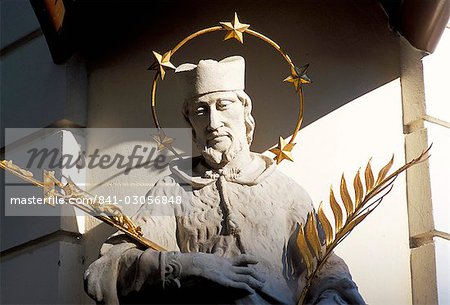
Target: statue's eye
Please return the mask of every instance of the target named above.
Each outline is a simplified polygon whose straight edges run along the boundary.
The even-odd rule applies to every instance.
[[[202,106],[198,106],[200,107],[197,107],[195,111],[196,115],[200,116],[205,114],[207,110],[206,107]]]
[[[234,102],[230,100],[219,100],[217,103],[218,108],[221,109],[225,109]]]

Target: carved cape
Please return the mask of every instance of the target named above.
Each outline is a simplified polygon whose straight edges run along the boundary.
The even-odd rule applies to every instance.
[[[265,287],[254,294],[246,296],[235,295],[209,283],[195,282],[182,283],[164,277],[164,253],[154,252],[154,270],[150,270],[144,282],[136,280],[141,277],[137,266],[142,250],[122,235],[114,236],[103,245],[100,258],[89,267],[85,275],[86,290],[97,302],[109,304],[130,303],[210,303],[233,304],[295,304],[303,286],[302,280],[304,268],[295,243],[298,225],[305,222],[307,215],[313,208],[308,194],[294,181],[277,170],[271,159],[254,153],[254,161],[241,171],[212,171],[203,166],[200,159],[194,159],[192,174],[183,162],[171,164],[172,174],[159,180],[147,196],[181,196],[181,204],[154,205],[148,204],[142,206],[134,217],[137,224],[141,226],[144,236],[171,251],[212,253],[228,258],[244,253],[256,256],[260,262],[253,268],[266,279]],[[321,273],[317,282],[311,290],[310,301],[314,303],[324,291],[338,291],[356,287],[352,281],[346,265],[341,259],[333,255]],[[336,296],[336,302],[345,304],[345,293]],[[212,291],[214,299],[207,297]],[[210,290],[208,294],[202,293],[206,289]]]

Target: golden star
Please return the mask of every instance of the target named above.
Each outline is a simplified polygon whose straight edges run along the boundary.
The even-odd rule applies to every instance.
[[[293,161],[293,157],[291,152],[296,143],[286,143],[285,139],[283,139],[280,135],[279,140],[279,142],[277,147],[270,149],[270,152],[274,153],[276,155],[275,160],[276,158],[276,163],[278,164],[285,159],[292,161]]]
[[[176,69],[176,67],[170,62],[171,52],[170,50],[162,55],[154,51],[153,52],[155,59],[154,63],[150,66],[149,70],[158,70],[161,75],[161,79],[163,80],[165,75],[165,69]]]
[[[237,13],[235,13],[234,20],[233,22],[219,22],[222,26],[227,32],[226,36],[225,36],[224,40],[227,40],[233,38],[237,39],[239,42],[243,43],[243,34],[250,26],[249,24],[245,24],[241,23],[240,22],[238,18]]]
[[[307,76],[306,72],[310,64],[306,64],[308,65],[305,65],[300,68],[295,67],[291,67],[291,75],[285,78],[284,81],[287,82],[293,83],[295,88],[296,92],[298,92],[302,84],[308,84],[312,82],[310,78]]]
[[[157,150],[160,151],[161,151],[171,146],[175,139],[167,136],[161,133],[161,134],[156,135],[152,135],[153,140],[157,143]]]

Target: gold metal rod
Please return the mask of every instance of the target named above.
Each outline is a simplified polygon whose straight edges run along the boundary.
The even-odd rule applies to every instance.
[[[272,46],[276,51],[282,55],[285,60],[290,66],[291,68],[295,68],[295,66],[288,54],[286,54],[278,44],[271,39],[264,35],[256,31],[247,28],[244,32],[262,40]],[[200,30],[192,34],[185,38],[174,47],[171,51],[171,56],[175,53],[183,46],[188,42],[193,39],[205,34],[212,32],[226,30],[221,26],[216,26]],[[293,143],[301,127],[303,121],[304,109],[304,97],[302,88],[300,86],[299,91],[299,99],[300,105],[299,114],[297,119],[296,126],[289,142],[289,143]],[[151,97],[151,108],[153,120],[155,125],[158,129],[162,130],[157,117],[156,108],[156,89],[159,76],[159,73],[157,73],[154,79],[152,84]],[[171,150],[179,159],[181,157],[173,150]]]
[[[299,91],[300,107],[299,114],[297,120],[296,126],[293,134],[289,142],[289,143],[293,143],[294,140],[301,127],[303,121],[304,107],[304,101],[303,90],[300,86]]]
[[[154,76],[151,92],[151,107],[152,115],[155,126],[159,129],[161,128],[157,117],[156,108],[156,94],[157,82],[159,78],[159,73],[156,73],[155,78]]]
[[[166,147],[179,159],[182,159],[182,156],[176,152],[176,151],[172,146],[168,146],[170,147]]]
[[[262,34],[257,32],[250,29],[247,29],[245,32],[258,38],[266,42],[276,49],[284,58],[291,67],[292,68],[296,67],[295,66],[290,58],[281,48],[278,44],[269,38]],[[303,92],[301,86],[299,89],[300,108],[299,113],[297,120],[296,126],[289,142],[289,143],[293,143],[296,137],[298,132],[300,129],[303,121],[304,101]]]
[[[220,31],[218,30],[223,30],[223,27],[221,26],[215,26],[213,27],[208,28],[201,30],[200,30],[190,35],[177,44],[171,51],[172,56],[179,48],[180,48],[189,41],[197,37],[205,34],[211,32]]]
[[[294,65],[292,61],[288,55],[283,51],[279,45],[269,38],[262,34],[257,32],[250,29],[247,29],[245,32],[258,38],[268,43],[272,46],[281,54],[291,67],[294,67]]]

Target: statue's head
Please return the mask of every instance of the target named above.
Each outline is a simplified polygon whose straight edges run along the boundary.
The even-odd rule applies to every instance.
[[[250,97],[244,92],[245,68],[245,60],[239,56],[233,56],[222,60],[218,62],[213,60],[201,60],[198,65],[188,64],[183,64],[176,69],[176,74],[179,79],[184,98],[183,114],[193,130],[193,139],[205,159],[211,164],[223,165],[233,160],[238,154],[249,152],[255,126],[255,122],[251,114],[252,105]]]

